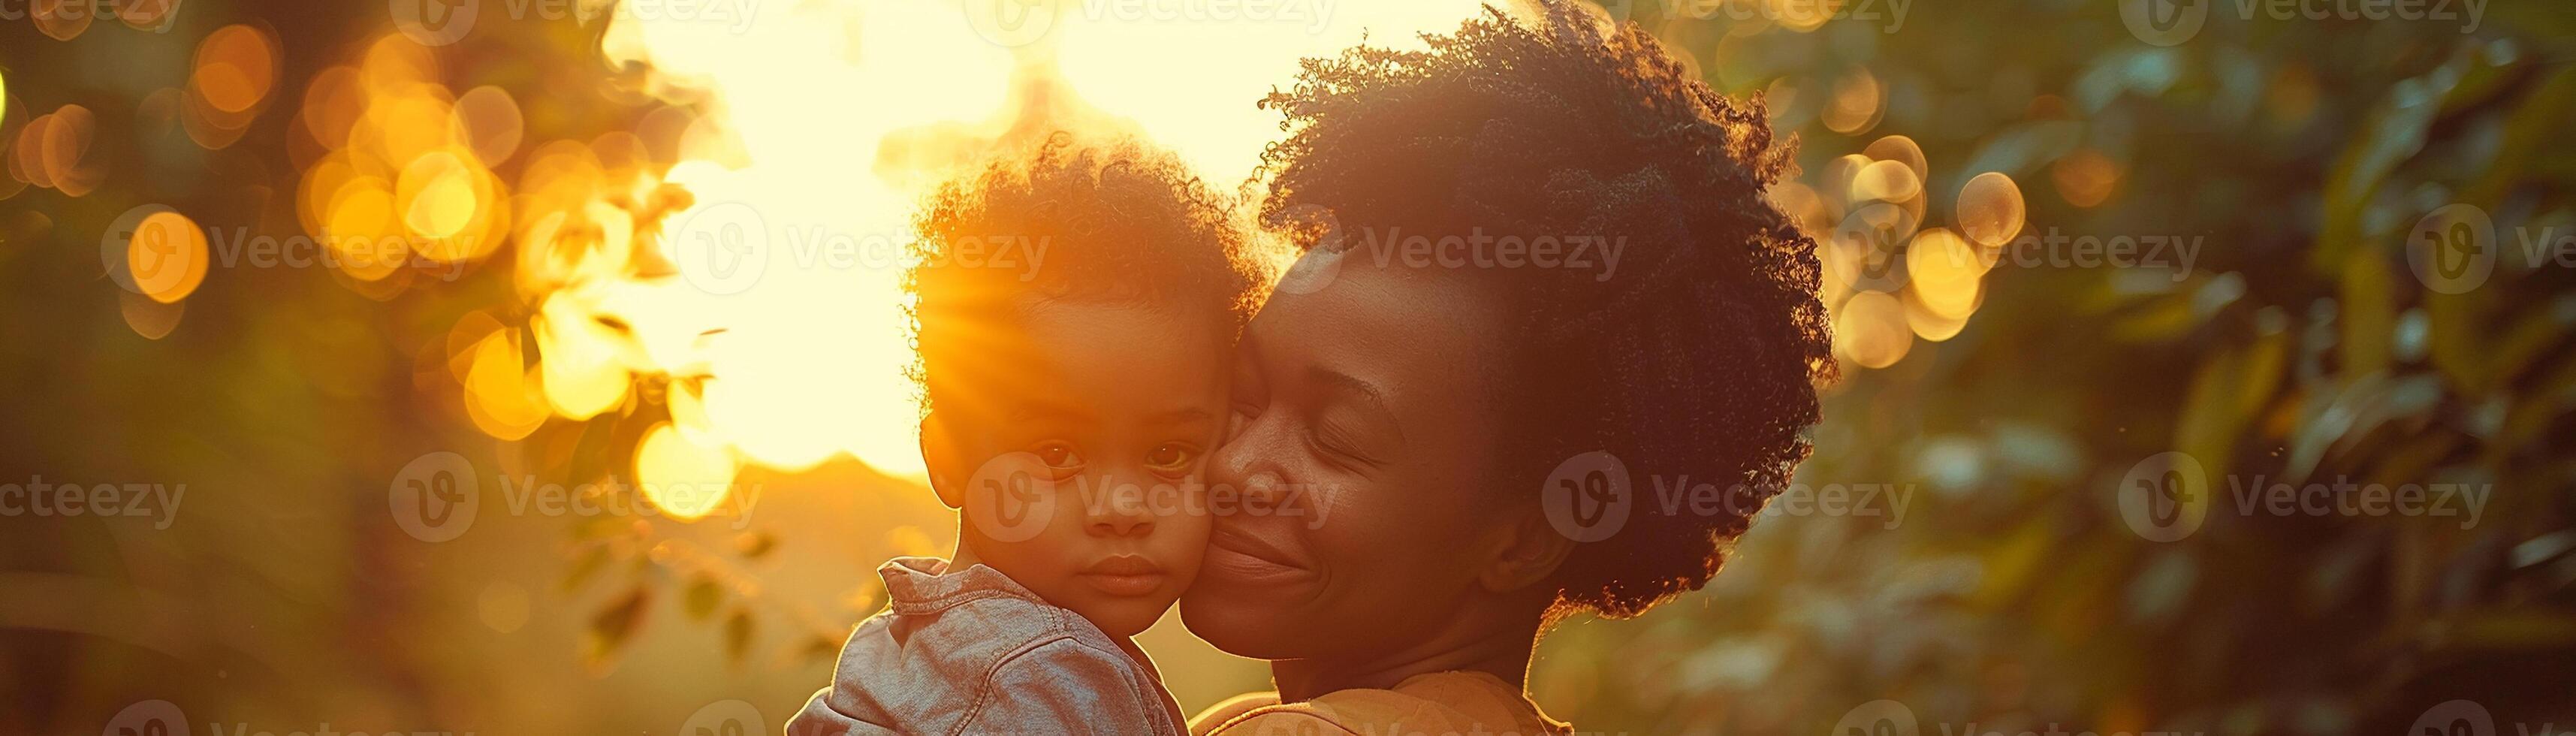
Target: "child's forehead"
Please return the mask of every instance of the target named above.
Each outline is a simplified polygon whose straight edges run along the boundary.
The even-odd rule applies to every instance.
[[[1191,347],[1197,341],[1222,340],[1223,332],[1219,327],[1229,322],[1230,316],[1221,309],[1196,307],[1171,301],[1135,298],[1027,295],[1014,300],[1012,326],[1033,344],[1044,345],[1046,337],[1057,334],[1083,334],[1133,332],[1158,332],[1193,340]]]
[[[941,382],[979,397],[973,403],[992,419],[1139,420],[1208,411],[1201,404],[1221,405],[1231,368],[1231,334],[1223,314],[1189,315],[1144,306],[1103,303],[1063,302],[1027,309],[983,343],[988,349],[945,365],[966,380]]]

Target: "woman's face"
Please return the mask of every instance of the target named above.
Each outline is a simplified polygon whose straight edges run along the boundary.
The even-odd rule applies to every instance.
[[[1266,659],[1352,660],[1394,656],[1433,643],[1478,596],[1479,549],[1488,549],[1498,505],[1487,480],[1500,417],[1489,378],[1501,364],[1500,313],[1462,277],[1372,267],[1355,257],[1329,284],[1308,294],[1276,293],[1246,329],[1233,384],[1231,437],[1207,463],[1215,526],[1198,581],[1182,598],[1182,615],[1192,632],[1233,654]]]

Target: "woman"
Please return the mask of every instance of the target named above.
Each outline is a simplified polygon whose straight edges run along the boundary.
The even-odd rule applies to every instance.
[[[1239,355],[1230,441],[1209,460],[1210,487],[1240,490],[1244,508],[1220,517],[1199,582],[1181,603],[1188,628],[1224,651],[1271,660],[1278,693],[1240,697],[1195,718],[1196,733],[1561,733],[1523,692],[1537,636],[1568,614],[1630,617],[1709,580],[1728,545],[1811,449],[1800,433],[1817,419],[1816,387],[1832,373],[1814,244],[1762,196],[1788,164],[1773,145],[1760,102],[1734,103],[1705,88],[1635,28],[1606,33],[1568,6],[1551,4],[1543,31],[1492,13],[1415,53],[1363,48],[1308,65],[1299,85],[1264,102],[1286,113],[1294,134],[1266,154],[1269,222],[1302,232],[1307,253],[1249,327]],[[1703,503],[1654,492],[1707,483],[1715,493]]]

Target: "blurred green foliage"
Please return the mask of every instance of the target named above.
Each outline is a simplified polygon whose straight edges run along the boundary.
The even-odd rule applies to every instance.
[[[1712,84],[1748,92],[1781,77],[1807,84],[1865,66],[1888,86],[1884,120],[1856,136],[1800,125],[1809,172],[1885,133],[1912,136],[1930,160],[1934,212],[1975,172],[2002,171],[2023,182],[2032,234],[2201,238],[2206,246],[2189,270],[1997,266],[1975,320],[1949,342],[1924,343],[1890,369],[1853,372],[1830,398],[1804,484],[1890,484],[1923,492],[1894,529],[1881,518],[1774,517],[1757,525],[1710,589],[1633,622],[1573,623],[1546,642],[1532,689],[1587,728],[1816,734],[1874,699],[1905,703],[1927,734],[1974,730],[2394,733],[2449,698],[2479,701],[2503,732],[2576,721],[2576,517],[2576,288],[2576,272],[2547,258],[2576,230],[2576,155],[2563,140],[2576,119],[2576,14],[2552,3],[2496,3],[2473,34],[2456,22],[2245,19],[2235,3],[2209,3],[2206,27],[2172,48],[2141,43],[2106,1],[1914,8],[1898,32],[1846,18],[1812,33],[1728,37],[1726,20],[1664,19],[1640,2],[1641,22],[1706,59]],[[2481,518],[2274,514],[2242,502],[2265,485],[2463,483],[2493,492]],[[2179,541],[2151,542],[2123,518],[2119,495],[2133,467],[2170,450],[2196,457],[2209,479],[2206,523]],[[2410,268],[2408,244],[2421,218],[2457,202],[2492,216],[2494,274],[2463,294],[2436,292]],[[2059,192],[2050,164],[2081,148],[2105,154],[2121,174],[2107,202],[2078,208]]]

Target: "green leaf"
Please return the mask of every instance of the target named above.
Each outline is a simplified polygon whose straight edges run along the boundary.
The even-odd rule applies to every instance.
[[[2459,394],[2475,397],[2485,394],[2491,384],[2483,316],[2488,310],[2484,307],[2492,301],[2489,290],[2479,289],[2456,295],[2427,291],[2424,302],[2430,328],[2430,362]]]
[[[750,648],[755,631],[755,623],[748,610],[738,608],[726,619],[724,635],[725,648],[729,661],[739,665],[745,659]]]
[[[2477,55],[2463,52],[2425,75],[2400,81],[2382,98],[2366,126],[2357,134],[2329,170],[2324,187],[2324,220],[2314,249],[2310,251],[2310,263],[2328,274],[2334,273],[2364,240],[2364,220],[2371,198],[2397,166],[2423,149],[2428,132],[2441,109],[2441,102]]]
[[[2346,261],[2341,280],[2341,373],[2347,379],[2385,370],[2389,367],[2396,320],[2393,277],[2389,263],[2375,251],[2358,252]]]
[[[580,588],[605,568],[610,559],[609,547],[605,544],[590,544],[573,563],[560,582],[560,589],[565,592],[571,592]]]
[[[710,618],[725,599],[724,587],[712,576],[701,573],[693,576],[686,588],[684,595],[684,610],[692,620],[704,621]]]
[[[583,655],[585,661],[596,668],[614,660],[615,656],[632,638],[642,625],[651,596],[648,588],[640,585],[595,613],[585,630]]]
[[[2568,112],[2576,103],[2576,67],[2568,67],[2554,73],[2514,109],[2506,120],[2504,139],[2496,154],[2486,161],[2488,168],[2461,196],[2461,201],[2492,209],[2515,187],[2528,183],[2527,170],[2535,161],[2558,158],[2550,154],[2564,144]]]
[[[842,643],[829,637],[817,636],[810,639],[799,651],[799,657],[809,662],[828,662],[836,659]]]
[[[735,540],[738,553],[745,558],[756,560],[765,556],[775,549],[778,540],[775,535],[764,531],[754,531],[737,536]]]
[[[2220,352],[2205,361],[2195,375],[2176,422],[2172,448],[2188,453],[2216,473],[2231,467],[2233,451],[2244,428],[2261,409],[2272,402],[2286,372],[2291,332],[2281,329],[2258,337],[2252,344]]]

